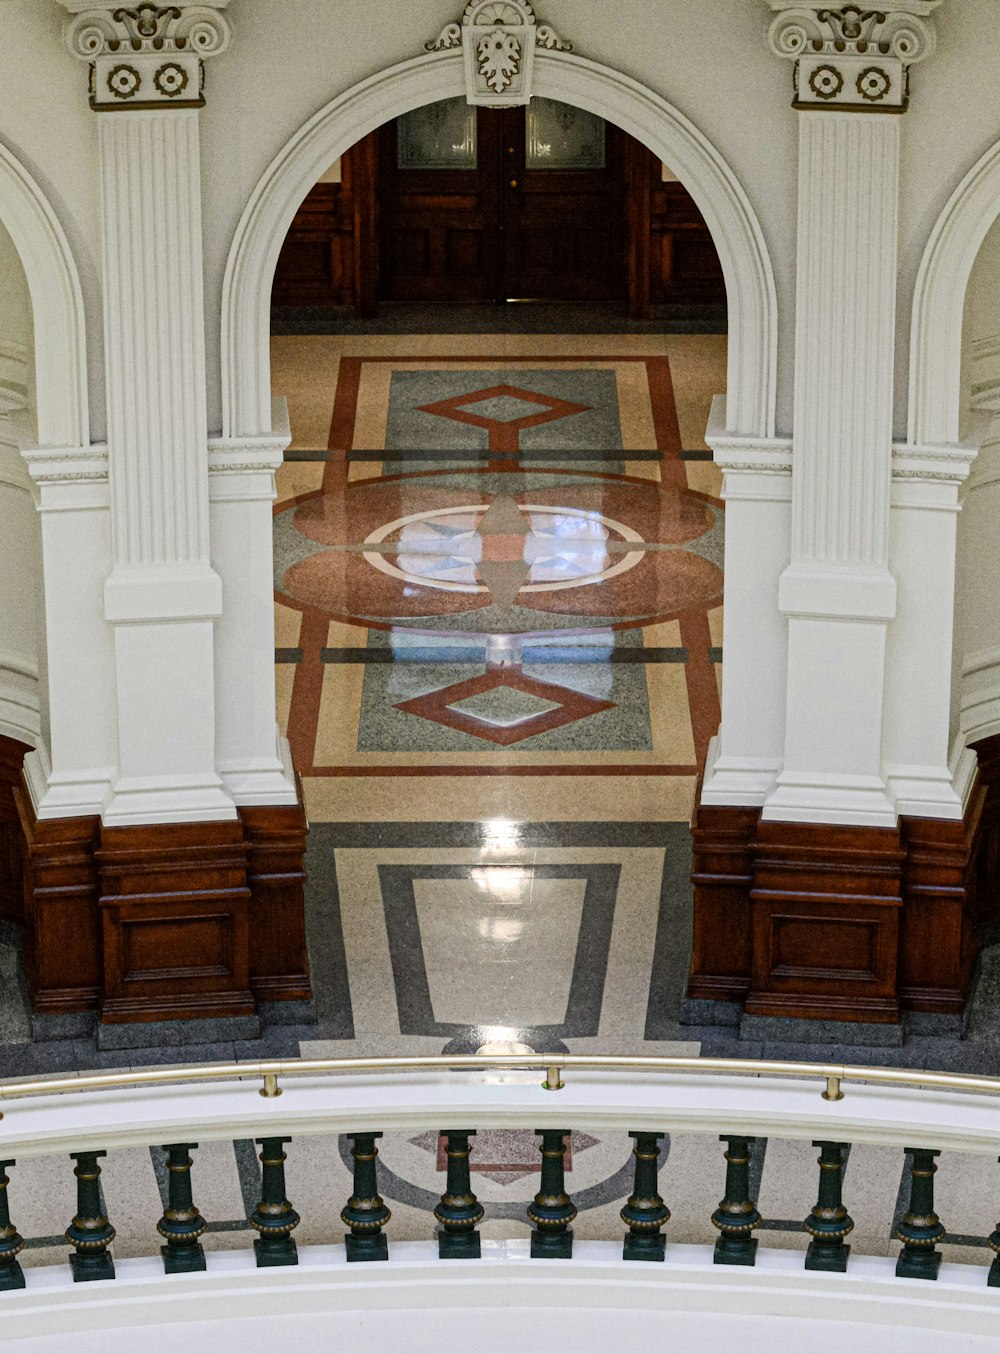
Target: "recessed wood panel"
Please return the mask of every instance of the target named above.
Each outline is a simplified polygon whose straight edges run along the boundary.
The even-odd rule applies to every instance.
[[[117,923],[121,930],[122,978],[123,983],[140,982],[171,985],[180,980],[201,979],[232,976],[233,971],[232,918],[229,912],[212,915],[202,913],[186,917],[158,914],[134,915],[118,910]]]
[[[792,982],[807,981],[814,985],[849,982],[878,982],[880,922],[846,919],[838,916],[820,914],[815,916],[783,915],[771,911],[769,915],[770,935],[768,941],[771,980]]]

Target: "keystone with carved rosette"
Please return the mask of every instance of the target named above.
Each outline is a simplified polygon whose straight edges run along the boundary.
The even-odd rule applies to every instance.
[[[92,108],[100,112],[176,108],[201,108],[205,103],[203,92],[204,58],[222,53],[229,44],[230,27],[222,12],[230,0],[202,0],[197,4],[108,3],[95,5],[92,0],[60,0],[74,17],[68,22],[65,37],[70,52],[90,65],[90,100]]]
[[[531,98],[535,53],[538,48],[555,52],[572,52],[573,45],[562,40],[550,26],[538,23],[530,0],[469,0],[460,21],[447,24],[436,40],[424,45],[428,52],[439,52],[461,48],[464,55],[468,103],[490,107],[512,107],[528,104]]]
[[[876,8],[852,4],[838,6],[816,0],[770,0],[771,9],[778,12],[770,27],[769,40],[773,53],[795,61],[795,109],[804,110],[826,109],[842,112],[904,113],[909,104],[909,68],[933,53],[937,37],[930,16],[942,0],[885,0]]]

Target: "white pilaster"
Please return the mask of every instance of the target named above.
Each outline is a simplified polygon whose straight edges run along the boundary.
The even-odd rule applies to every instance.
[[[886,700],[883,746],[884,772],[899,815],[958,819],[964,814],[963,794],[953,783],[954,770],[949,764],[949,732],[951,693],[957,521],[960,508],[959,491],[975,455],[974,446],[917,447],[904,444],[894,449],[893,463],[890,553],[894,574],[898,580],[897,614],[888,634]]]
[[[275,721],[272,520],[271,506],[276,496],[274,474],[291,439],[285,400],[274,400],[271,438],[212,439],[209,448],[210,518],[213,564],[222,581],[226,607],[216,624],[216,737],[217,765],[227,792],[238,805],[296,804],[297,793],[287,741],[279,736]]]
[[[103,586],[111,564],[111,542],[107,447],[96,445],[72,448],[30,447],[23,450],[40,520],[45,591],[43,625],[48,717],[47,735],[25,761],[25,776],[37,816],[42,819],[100,814],[109,799],[117,755],[114,646],[104,614]]]
[[[768,439],[734,436],[726,431],[726,401],[721,395],[714,400],[706,438],[724,475],[723,495],[726,505],[724,677],[721,726],[708,751],[701,800],[704,804],[745,806],[763,805],[781,768],[784,739],[787,630],[777,604],[779,580],[789,560],[792,477],[791,439]]]
[[[779,606],[788,620],[787,706],[783,767],[763,810],[766,819],[893,826],[897,811],[881,765],[887,629],[896,612],[896,583],[888,564],[897,257],[900,120],[908,100],[908,67],[933,49],[933,33],[925,18],[941,0],[912,0],[866,11],[770,1],[779,14],[770,31],[773,51],[796,60],[796,100],[800,112],[792,556],[780,583]]]
[[[69,50],[91,63],[91,103],[98,117],[113,569],[105,587],[105,616],[114,627],[118,723],[118,773],[103,818],[108,825],[230,818],[236,811],[216,769],[214,620],[222,610],[222,583],[210,564],[201,198],[198,110],[202,104],[202,57],[225,49],[229,31],[218,11],[228,0],[193,6],[89,7],[63,0],[79,17],[68,27]]]

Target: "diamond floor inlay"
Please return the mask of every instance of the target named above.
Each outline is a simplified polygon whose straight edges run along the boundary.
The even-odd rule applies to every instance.
[[[478,694],[450,704],[448,708],[468,714],[489,724],[505,728],[512,727],[534,720],[546,713],[561,708],[557,702],[535,696],[530,693],[507,687],[498,687],[491,691]]]

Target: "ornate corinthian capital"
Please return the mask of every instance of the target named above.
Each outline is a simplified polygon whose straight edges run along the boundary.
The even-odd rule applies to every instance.
[[[937,37],[930,16],[942,0],[883,0],[878,9],[849,4],[838,7],[818,0],[770,0],[771,8],[777,12],[768,32],[772,52],[795,62],[795,99],[792,106],[802,110],[827,108],[842,112],[905,113],[909,97],[909,68],[933,53]]]
[[[230,0],[202,0],[198,4],[98,3],[88,0],[61,0],[72,16],[67,24],[65,36],[69,51],[91,65],[91,106],[100,111],[203,107],[203,59],[224,52],[230,40],[230,24],[221,12]]]

